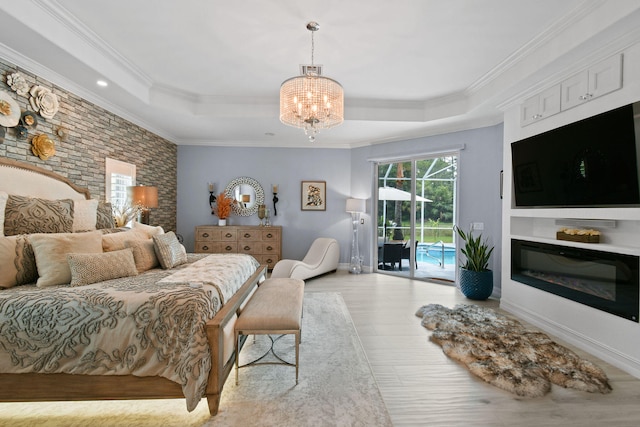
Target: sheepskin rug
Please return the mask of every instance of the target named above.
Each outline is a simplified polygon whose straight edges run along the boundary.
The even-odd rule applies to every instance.
[[[556,343],[543,333],[525,328],[520,322],[492,310],[475,305],[460,304],[451,309],[438,304],[431,304],[422,307],[416,312],[416,316],[421,317],[423,326],[433,331],[430,339],[441,347],[446,355],[463,364],[474,374],[490,384],[524,397],[536,397],[543,396],[551,390],[551,384],[591,392],[609,393],[611,389],[606,375],[598,366],[581,358],[572,351]]]

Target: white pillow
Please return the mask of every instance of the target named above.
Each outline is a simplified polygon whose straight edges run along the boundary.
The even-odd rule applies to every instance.
[[[5,192],[0,191],[0,236],[4,236],[4,225],[5,211],[6,205],[8,198],[8,194]]]
[[[102,235],[102,247],[104,252],[114,251],[121,250],[126,248],[125,242],[131,240],[145,240],[149,239],[147,233],[139,229],[130,229],[130,230],[108,234]]]
[[[92,200],[74,200],[74,210],[72,232],[79,232],[96,230],[98,200]]]
[[[156,235],[160,235],[165,233],[162,227],[160,226],[151,226],[134,221],[132,229],[146,232],[148,236],[148,238],[151,238]]]
[[[29,236],[29,240],[33,248],[39,277],[36,283],[37,287],[44,287],[71,283],[71,272],[67,260],[67,254],[72,253],[102,253],[102,235],[100,231],[94,231],[83,233],[52,233],[34,234]]]

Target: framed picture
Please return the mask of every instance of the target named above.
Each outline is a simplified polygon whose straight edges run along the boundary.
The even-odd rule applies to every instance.
[[[326,211],[326,181],[301,181],[301,209],[304,211]]]

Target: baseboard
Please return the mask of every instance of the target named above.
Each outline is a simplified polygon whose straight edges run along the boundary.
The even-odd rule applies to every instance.
[[[542,317],[535,313],[518,305],[502,299],[500,303],[500,308],[536,326],[548,333],[553,335],[603,360],[635,377],[640,379],[640,361],[622,353],[617,350],[596,341],[561,324]]]

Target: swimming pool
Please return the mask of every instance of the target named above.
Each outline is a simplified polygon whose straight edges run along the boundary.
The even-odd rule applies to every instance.
[[[439,245],[429,247],[427,255],[427,247],[431,244],[419,243],[417,250],[417,261],[420,263],[425,263],[439,265],[441,259],[443,247]],[[455,265],[456,261],[456,254],[455,247],[444,245],[444,265]]]

